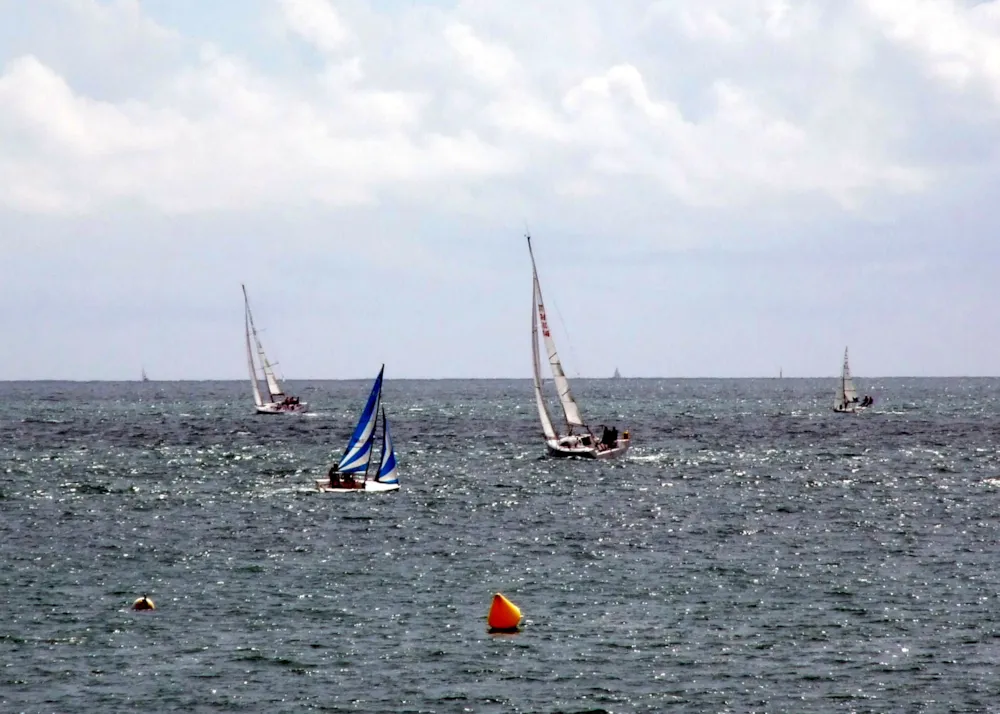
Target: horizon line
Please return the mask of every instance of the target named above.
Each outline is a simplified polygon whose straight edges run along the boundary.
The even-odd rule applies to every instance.
[[[120,379],[94,378],[46,378],[0,379],[0,384],[57,382],[68,383],[142,383],[246,382],[247,378],[195,378],[163,379],[151,378],[146,381],[134,378]],[[620,381],[659,380],[697,381],[702,380],[771,380],[775,381],[794,380],[819,380],[823,379],[836,380],[838,375],[828,375],[782,377],[768,376],[660,376],[610,377],[574,376],[570,379]],[[894,375],[864,376],[852,375],[853,379],[866,380],[889,379],[991,379],[1000,378],[1000,375],[972,374],[956,375]],[[529,381],[533,378],[529,377],[393,377],[390,381]],[[371,380],[370,375],[361,377],[319,378],[314,377],[300,378],[281,377],[282,382],[342,382]]]

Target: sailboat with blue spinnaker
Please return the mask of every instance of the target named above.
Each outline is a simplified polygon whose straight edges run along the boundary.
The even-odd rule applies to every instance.
[[[330,468],[326,479],[315,480],[317,490],[328,493],[342,493],[360,491],[394,491],[400,488],[397,472],[397,462],[384,409],[381,405],[381,397],[384,369],[384,364],[374,383],[358,422],[338,463]],[[381,413],[382,448],[378,466],[373,477],[369,477],[378,418]]]

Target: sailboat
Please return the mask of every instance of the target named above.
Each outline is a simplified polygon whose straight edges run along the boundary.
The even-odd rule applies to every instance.
[[[836,386],[833,410],[839,413],[855,413],[869,406],[872,402],[871,398],[866,396],[863,401],[859,401],[850,371],[847,346],[845,349],[841,375]]]
[[[256,412],[260,414],[301,413],[308,411],[308,403],[300,401],[298,397],[286,396],[275,375],[272,363],[268,360],[253,321],[246,290],[243,284],[245,308],[245,323],[246,345],[249,375],[252,386]],[[268,392],[268,401],[264,401],[260,388],[258,375],[254,357],[251,336],[255,345],[264,379]]]
[[[612,376],[612,379],[621,379],[622,377],[620,373],[618,368],[616,367]]]
[[[392,443],[384,408],[381,408],[382,424],[382,449],[378,467],[373,478],[368,478],[380,405],[384,368],[384,364],[373,385],[369,396],[355,429],[339,462],[331,468],[327,479],[315,480],[316,488],[321,492],[394,491],[399,489],[397,462]]]
[[[144,368],[145,367],[141,368],[141,381],[144,382],[149,382],[150,380]]]
[[[601,459],[612,458],[625,453],[630,445],[629,431],[625,430],[620,437],[616,428],[603,426],[601,437],[597,438],[591,429],[583,420],[578,406],[570,391],[570,386],[557,353],[555,344],[549,329],[534,257],[529,234],[527,240],[532,263],[533,276],[532,342],[534,392],[548,452],[552,456],[572,456]],[[565,419],[566,429],[562,436],[556,432],[543,395],[539,344],[538,337],[540,323],[554,383]]]

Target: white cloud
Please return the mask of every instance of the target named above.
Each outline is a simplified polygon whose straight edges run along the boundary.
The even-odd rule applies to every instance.
[[[871,190],[910,191],[922,189],[929,177],[921,170],[887,165],[846,145],[830,145],[825,137],[765,110],[747,91],[724,81],[713,83],[714,110],[697,123],[687,120],[676,104],[652,99],[641,74],[632,65],[620,65],[597,77],[590,77],[568,92],[563,103],[574,117],[582,141],[590,150],[592,169],[613,176],[636,174],[651,177],[688,202],[705,205],[724,205],[748,200],[821,191],[848,206],[855,204],[859,195]],[[633,141],[636,134],[646,136],[644,144]]]
[[[938,76],[995,82],[1000,98],[1000,59],[991,41],[997,24],[997,2],[969,9],[947,0],[863,0],[835,5],[807,0],[706,0],[696,4],[630,2],[613,14],[599,3],[560,2],[540,7],[523,20],[533,31],[521,32],[502,2],[463,3],[454,8],[403,7],[392,17],[358,5],[317,0],[274,0],[284,30],[323,53],[322,65],[278,70],[261,61],[249,46],[244,54],[205,46],[127,97],[92,92],[48,52],[18,54],[7,63],[0,78],[0,177],[0,205],[19,211],[77,212],[135,203],[170,212],[378,203],[392,196],[437,206],[458,199],[469,209],[502,214],[513,200],[530,212],[551,194],[609,201],[642,191],[687,206],[733,207],[762,202],[793,207],[802,196],[824,197],[849,210],[860,210],[887,195],[927,191],[940,175],[908,147],[920,145],[920,117],[880,88],[915,80],[879,75],[879,28],[896,43],[922,51]],[[141,14],[141,4],[64,0],[77,33],[105,35],[111,22],[125,34],[140,27],[146,42],[129,50],[137,59],[178,38]],[[553,41],[536,41],[542,27]]]
[[[989,92],[995,102],[1000,103],[1000,3],[996,0],[969,6],[956,0],[860,0],[862,5],[879,24],[890,39],[908,48],[923,59],[931,75],[959,89],[978,83]]]
[[[0,150],[0,175],[10,178],[0,190],[0,203],[25,211],[91,211],[108,204],[138,201],[169,213],[311,203],[339,205],[374,201],[380,189],[465,180],[509,172],[514,167],[510,158],[469,131],[448,135],[417,126],[424,102],[421,95],[356,88],[351,84],[314,82],[308,97],[294,94],[252,71],[239,60],[209,51],[196,66],[180,73],[151,100],[108,103],[77,95],[57,74],[31,56],[12,61],[0,78],[0,117],[8,139]]]
[[[444,31],[445,38],[457,54],[460,61],[460,67],[478,79],[489,84],[502,85],[510,80],[520,67],[512,52],[506,47],[486,42],[479,38],[471,28],[461,23],[454,23],[447,26]]]
[[[349,37],[348,31],[334,7],[326,0],[278,0],[289,31],[302,37],[322,52],[331,53],[340,50]]]

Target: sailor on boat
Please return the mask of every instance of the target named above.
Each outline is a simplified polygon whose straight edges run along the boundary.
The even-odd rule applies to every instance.
[[[334,489],[348,489],[363,488],[363,483],[357,483],[352,473],[341,474],[337,464],[333,464],[328,471],[329,488]]]

